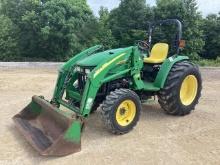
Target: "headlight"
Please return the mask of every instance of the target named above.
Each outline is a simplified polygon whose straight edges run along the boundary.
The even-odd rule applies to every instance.
[[[76,69],[75,70],[76,72],[80,72],[81,70],[82,69],[78,66],[74,68]]]
[[[85,73],[88,74],[90,73],[90,69],[85,69]]]
[[[79,67],[81,66],[76,66],[75,68],[75,72],[83,73],[88,74],[91,72],[90,69],[86,69]]]

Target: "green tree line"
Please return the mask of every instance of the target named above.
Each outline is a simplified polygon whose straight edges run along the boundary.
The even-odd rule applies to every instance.
[[[149,22],[164,19],[179,19],[183,25],[183,39],[186,40],[186,47],[182,52],[195,60],[202,59],[215,59],[220,58],[220,14],[212,14],[204,18],[198,10],[196,0],[157,0],[156,5],[152,7],[148,5],[146,0],[121,0],[118,7],[110,11],[104,7],[100,7],[99,16],[95,16],[85,0],[0,0],[0,61],[64,61],[71,57],[75,54],[86,48],[96,44],[102,44],[107,49],[134,45],[136,40],[145,40],[147,37],[146,33],[148,28]],[[171,26],[158,29],[155,29],[155,33],[153,37],[156,42],[162,40],[169,42],[173,44],[174,27]]]

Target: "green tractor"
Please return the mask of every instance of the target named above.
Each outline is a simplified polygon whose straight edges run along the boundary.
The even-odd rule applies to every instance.
[[[94,110],[98,108],[102,117],[103,123],[109,131],[115,134],[125,134],[132,130],[137,123],[139,119],[142,108],[141,103],[155,96],[158,96],[158,101],[162,109],[168,114],[182,116],[190,113],[195,107],[201,95],[202,83],[201,76],[198,67],[190,61],[188,57],[180,55],[180,49],[185,45],[181,39],[182,33],[182,26],[179,20],[173,19],[168,19],[150,24],[148,41],[140,41],[134,46],[104,51],[100,45],[92,47],[76,55],[68,61],[60,68],[58,77],[54,92],[53,97],[50,101],[45,100],[43,96],[32,96],[32,102],[28,105],[18,114],[13,117],[17,127],[34,148],[42,155],[48,155],[61,156],[76,152],[81,149],[81,134],[85,121]],[[164,24],[175,24],[178,30],[176,37],[176,53],[169,55],[169,45],[166,43],[155,43],[151,49],[151,36],[154,29],[157,25],[162,25]],[[66,108],[70,111],[65,110]]]

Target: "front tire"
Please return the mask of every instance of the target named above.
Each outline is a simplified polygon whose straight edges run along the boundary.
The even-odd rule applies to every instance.
[[[159,92],[158,97],[158,101],[161,106],[168,114],[175,115],[184,115],[188,114],[193,110],[194,110],[197,103],[201,95],[202,84],[201,75],[199,71],[199,68],[194,64],[188,61],[182,61],[175,64],[174,65],[171,70],[168,76],[163,89]]]
[[[128,89],[116,89],[116,90],[110,93],[103,102],[102,106],[101,107],[101,114],[104,124],[109,131],[115,134],[124,134],[128,132],[133,129],[133,128],[137,123],[139,119],[141,109],[141,105],[140,100],[137,94],[134,92]]]

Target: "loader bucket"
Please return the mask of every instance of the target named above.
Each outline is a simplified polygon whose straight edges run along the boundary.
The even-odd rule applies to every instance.
[[[82,123],[79,121],[61,113],[61,110],[60,110],[42,98],[37,96],[32,96],[32,102],[28,105],[18,114],[13,117],[13,119],[16,124],[16,126],[19,130],[24,136],[31,145],[42,155],[61,156],[66,155],[80,151],[81,147],[81,127]]]

